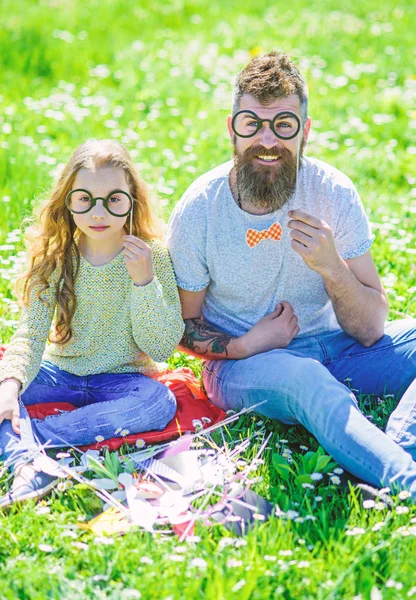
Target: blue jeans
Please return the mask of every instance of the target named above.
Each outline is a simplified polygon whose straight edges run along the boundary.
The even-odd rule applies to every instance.
[[[309,430],[340,465],[359,478],[378,486],[391,485],[408,489],[416,499],[416,320],[406,319],[386,324],[384,337],[368,349],[340,330],[293,340],[287,348],[274,350],[241,360],[206,361],[203,377],[209,400],[225,410],[232,409],[236,410],[266,401],[257,411],[267,417],[276,419],[287,424],[301,424]],[[356,398],[344,382],[366,394],[394,394],[401,401],[390,417],[385,433],[372,424],[358,409]]]
[[[87,376],[77,376],[61,370],[47,361],[41,363],[39,374],[20,397],[21,418],[29,417],[25,406],[47,403],[67,402],[76,405],[76,409],[66,412],[59,412],[44,419],[31,419],[30,423],[35,436],[42,444],[49,442],[47,447],[59,447],[78,446],[92,444],[102,439],[107,439],[123,435],[138,433],[155,430],[163,430],[175,415],[176,409],[176,398],[170,389],[161,383],[139,373],[117,374],[103,374]],[[0,426],[0,455],[3,460],[7,459],[15,450],[16,445],[21,438],[13,432],[10,420],[5,420]]]

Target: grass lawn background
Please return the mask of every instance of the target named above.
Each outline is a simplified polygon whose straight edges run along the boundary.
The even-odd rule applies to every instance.
[[[73,0],[1,1],[0,68],[3,83],[0,92],[0,342],[7,343],[19,317],[11,288],[24,257],[20,223],[49,189],[53,178],[75,148],[89,137],[115,137],[129,148],[145,180],[151,185],[164,221],[188,185],[199,175],[232,156],[225,124],[231,101],[231,85],[235,75],[255,54],[278,47],[295,57],[309,83],[312,130],[307,153],[335,165],[351,177],[359,191],[377,236],[372,252],[390,299],[390,319],[416,315],[416,278],[414,232],[416,217],[416,82],[414,36],[416,25],[414,2],[343,1],[294,2],[181,1]],[[293,516],[259,525],[241,541],[221,529],[198,528],[200,543],[179,545],[176,539],[158,539],[139,531],[107,542],[75,528],[79,515],[93,515],[99,508],[93,496],[83,488],[55,494],[45,505],[46,512],[31,504],[0,518],[0,598],[139,598],[186,598],[385,599],[416,597],[416,526],[416,511],[398,499],[399,509],[364,509],[357,497],[331,482],[328,473],[310,489],[301,486],[309,472],[333,469],[316,452],[308,465],[302,450],[284,451],[293,441],[317,450],[317,443],[300,427],[285,431],[276,424],[245,418],[229,434],[244,437],[254,431],[274,431],[257,474],[262,479],[254,488]],[[365,411],[382,428],[396,399],[360,398]],[[184,364],[184,357],[176,353],[170,364]],[[289,457],[290,473],[278,457]],[[199,361],[189,361],[198,372]]]

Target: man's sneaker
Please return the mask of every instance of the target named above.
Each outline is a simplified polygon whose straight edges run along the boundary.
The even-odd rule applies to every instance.
[[[0,499],[0,509],[9,507],[15,503],[20,503],[32,499],[39,499],[43,497],[53,489],[57,485],[59,480],[57,478],[40,471],[35,471],[32,465],[23,465],[18,471],[15,476],[12,487],[8,493]]]

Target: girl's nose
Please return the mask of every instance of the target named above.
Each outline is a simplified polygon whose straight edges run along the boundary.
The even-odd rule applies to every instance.
[[[92,210],[92,217],[96,219],[101,219],[106,217],[106,212],[107,212],[103,204],[103,200],[97,200],[97,201],[95,205]]]

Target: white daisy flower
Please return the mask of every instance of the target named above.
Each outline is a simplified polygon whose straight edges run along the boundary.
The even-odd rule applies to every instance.
[[[286,512],[286,516],[287,518],[292,520],[298,517],[299,515],[299,513],[297,511],[293,510],[289,510]]]
[[[229,558],[226,564],[227,568],[237,568],[242,566],[243,564],[243,562],[239,560],[233,558]]]
[[[95,437],[95,440],[98,442],[100,442],[104,441],[105,438],[103,437],[105,436],[99,435]]]
[[[81,550],[86,550],[88,549],[88,545],[86,543],[80,542],[72,542],[72,546]]]
[[[199,543],[201,540],[200,536],[192,535],[194,536],[188,536],[185,541],[187,542],[185,543]]]
[[[339,477],[337,475],[333,475],[332,477],[331,475],[330,481],[335,485],[339,485],[341,481]]]
[[[403,584],[400,582],[396,582],[396,581],[392,579],[388,579],[390,580],[386,581],[385,586],[387,588],[394,588],[398,590],[400,590],[403,588]]]
[[[313,481],[318,481],[322,480],[323,476],[322,474],[318,472],[315,472],[310,475],[310,476]]]
[[[194,419],[192,422],[192,426],[194,427],[195,431],[200,431],[202,428],[203,430],[203,425],[202,421],[198,419]]]
[[[196,557],[197,558],[192,559],[189,566],[204,570],[207,568],[208,564],[204,559]]]
[[[136,440],[135,445],[138,449],[141,449],[145,447],[146,446],[146,442],[142,439],[140,438]]]
[[[396,507],[396,513],[399,514],[405,514],[409,512],[409,507],[405,506],[400,506]]]
[[[36,514],[39,515],[46,514],[50,513],[51,510],[49,506],[37,506],[35,510]]]
[[[183,562],[185,561],[185,557],[182,555],[170,555],[169,558],[172,562]]]
[[[354,528],[346,531],[346,535],[350,536],[361,535],[365,533],[365,529],[357,527]]]
[[[401,491],[398,496],[400,500],[404,500],[409,498],[412,495],[407,491]]]
[[[50,553],[54,551],[54,549],[51,545],[47,544],[39,544],[38,547],[39,550],[46,553]]]
[[[129,430],[127,429],[123,429],[122,431],[121,429],[120,435],[124,437],[128,435],[129,434]]]
[[[109,537],[100,536],[96,536],[98,537],[95,537],[94,542],[98,545],[110,545],[114,544],[114,539]]]

